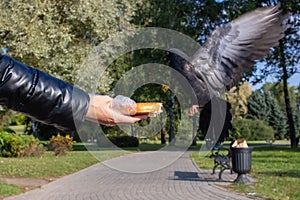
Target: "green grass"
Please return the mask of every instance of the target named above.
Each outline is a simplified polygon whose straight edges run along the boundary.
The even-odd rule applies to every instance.
[[[300,160],[300,148],[292,149],[288,146],[269,146],[271,147],[259,148],[254,148],[252,155],[252,167],[251,176],[255,177],[258,181],[250,185],[238,184],[233,184],[233,190],[246,194],[255,192],[256,196],[268,199],[276,200],[295,199],[300,199],[300,170],[299,166]],[[192,156],[197,165],[201,168],[206,169],[212,169],[213,165],[213,161],[208,157],[199,157],[199,152],[193,152]]]
[[[78,143],[74,145],[74,151],[69,152],[64,156],[55,156],[53,152],[47,152],[40,158],[35,157],[19,158],[0,158],[0,175],[19,177],[44,178],[56,178],[79,171],[100,161],[106,160],[133,152],[140,151],[155,151],[164,147],[164,145],[158,144],[148,144],[144,143],[140,144],[138,148],[126,148],[120,151],[106,149],[108,150],[96,151],[97,159],[90,153],[86,149],[86,145],[90,145],[89,149],[98,148],[90,144]],[[300,171],[299,164],[300,162],[299,149],[292,150],[288,147],[278,147],[272,146],[265,148],[253,149],[252,170],[251,175],[260,180],[254,184],[254,189],[246,185],[234,185],[234,190],[244,193],[255,192],[258,196],[270,199],[295,199],[299,199],[300,193],[299,187],[300,183]],[[213,165],[213,161],[208,156],[199,158],[199,150],[202,144],[200,141],[198,146],[190,148],[196,151],[192,153],[194,161],[203,169],[212,169]],[[6,184],[0,181],[0,198],[16,194],[23,192],[23,190],[15,186]],[[267,143],[263,141],[261,142],[248,142],[249,145],[264,145]]]
[[[75,172],[82,169],[94,164],[99,161],[94,157],[87,151],[72,151],[63,156],[55,156],[53,152],[47,152],[40,158],[36,157],[14,158],[0,158],[0,174],[5,176],[28,177],[43,178],[54,177],[58,177]],[[105,151],[97,153],[97,158],[102,161],[123,155],[127,152],[121,151]]]
[[[2,196],[3,197],[4,197],[13,195],[21,193],[22,191],[21,189],[15,186],[7,184],[1,181],[0,182],[0,200]]]
[[[129,152],[121,151],[108,151],[97,152],[97,159],[87,151],[75,151],[69,152],[63,156],[55,156],[53,152],[47,152],[40,158],[36,157],[14,158],[6,158],[0,157],[0,175],[8,177],[19,177],[42,178],[48,178],[46,179],[57,178],[69,174],[73,173],[90,166],[100,161],[108,160],[109,159],[127,154]],[[0,181],[0,199],[6,196],[15,195],[23,192],[23,189],[17,187],[13,185],[10,185]]]

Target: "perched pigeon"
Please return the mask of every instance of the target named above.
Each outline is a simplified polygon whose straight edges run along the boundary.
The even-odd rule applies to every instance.
[[[220,98],[228,90],[239,83],[243,77],[245,73],[251,71],[255,61],[262,59],[268,54],[271,48],[277,46],[280,39],[284,37],[284,33],[288,26],[284,22],[289,16],[289,14],[284,15],[280,9],[280,4],[274,6],[260,8],[245,14],[225,25],[214,30],[210,37],[206,41],[205,45],[198,50],[192,57],[189,57],[183,52],[178,49],[170,49],[167,54],[171,67],[178,71],[189,81],[197,96],[199,106],[203,108],[201,115],[205,119],[210,119],[211,113],[209,106],[213,98]],[[224,129],[232,126],[226,124],[232,118],[229,112],[230,116],[226,116]],[[200,127],[209,127],[206,125],[202,125],[200,121]]]

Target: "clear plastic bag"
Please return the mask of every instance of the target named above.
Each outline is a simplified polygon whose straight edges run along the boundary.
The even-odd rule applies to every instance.
[[[123,95],[119,95],[114,98],[113,97],[112,105],[112,109],[126,115],[135,115],[136,113],[136,102],[128,97],[122,96]]]

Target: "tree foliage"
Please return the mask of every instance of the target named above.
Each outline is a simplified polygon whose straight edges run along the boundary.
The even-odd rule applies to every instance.
[[[284,98],[285,104],[285,110],[288,121],[289,129],[288,133],[291,139],[291,147],[296,147],[298,144],[296,140],[296,127],[293,115],[291,103],[288,90],[288,78],[299,70],[299,59],[300,51],[299,53],[300,45],[300,28],[299,30],[300,15],[299,11],[300,9],[300,5],[298,1],[289,0],[282,2],[282,7],[285,12],[290,12],[291,16],[288,22],[290,26],[288,30],[286,31],[286,35],[283,39],[279,41],[279,45],[273,49],[273,50],[265,59],[266,66],[261,70],[262,79],[265,79],[271,73],[273,77],[277,77],[277,79],[283,83]],[[277,1],[259,1],[258,3],[269,5],[279,2]]]
[[[249,97],[248,106],[248,111],[247,118],[252,119],[258,119],[263,121],[267,124],[272,127],[275,132],[275,136],[279,139],[283,139],[287,132],[287,121],[286,117],[283,112],[278,105],[276,100],[273,96],[270,91],[261,90],[257,90]]]
[[[14,0],[5,0],[0,3],[1,12],[0,15],[0,46],[3,48],[7,47],[10,55],[29,65],[36,67],[64,80],[73,83],[77,70],[89,51],[96,45],[107,38],[110,34],[120,30],[120,26],[130,28],[131,26],[130,22],[137,8],[136,1],[120,1],[116,2],[108,1],[89,0],[85,1],[81,0],[26,0],[22,1]]]
[[[8,50],[9,55],[26,64],[40,69],[56,77],[73,84],[81,72],[81,64],[91,50],[101,42],[108,38],[110,34],[132,28],[131,20],[137,9],[137,4],[140,0],[128,0],[112,2],[113,1],[91,0],[26,0],[22,1],[18,0],[4,0],[0,2],[0,46],[5,54]],[[107,83],[111,82],[109,78],[105,77],[100,85],[102,91],[107,91],[111,87]]]
[[[298,136],[300,129],[300,123],[299,118],[300,114],[299,99],[299,86],[298,88],[293,86],[288,86],[287,90],[288,90],[289,97],[291,105],[293,120],[294,120],[296,137],[298,137]],[[283,83],[267,83],[261,88],[265,91],[269,91],[276,101],[282,112],[285,112],[286,108],[284,96],[285,96],[283,88]],[[286,117],[285,115],[285,118],[287,121]]]
[[[285,104],[283,87],[283,83],[281,82],[274,82],[276,83],[267,82],[262,86],[262,90],[265,91],[269,91],[276,100],[276,101],[280,107],[281,111],[285,111]],[[296,110],[297,108],[297,88],[293,86],[288,86],[288,91],[291,103],[293,110]]]
[[[279,139],[283,139],[285,136],[287,132],[287,121],[286,117],[284,113],[280,108],[273,97],[270,92],[266,91],[265,92],[265,101],[267,106],[269,110],[266,123],[271,126],[274,129],[275,133],[275,137]]]
[[[231,112],[234,120],[235,119],[240,119],[245,118],[245,117],[248,112],[248,106],[247,108],[248,103],[248,99],[252,92],[252,90],[251,86],[247,83],[246,82],[238,86],[234,87],[229,91],[226,94],[227,99],[229,103],[230,103],[232,107]]]
[[[12,56],[25,63],[43,70],[70,83],[75,83],[75,78],[81,75],[81,64],[91,50],[96,46],[108,38],[110,34],[131,30],[137,27],[162,27],[178,31],[191,37],[202,44],[212,31],[218,26],[236,18],[242,14],[258,7],[277,3],[277,1],[267,0],[236,1],[232,0],[218,2],[214,0],[203,1],[193,0],[186,1],[174,0],[161,1],[157,0],[129,0],[115,1],[93,0],[2,0],[0,4],[0,46]],[[289,0],[281,3],[285,11],[290,10],[293,16],[288,22],[291,26],[287,33],[287,37],[283,41],[283,50],[276,47],[264,61],[264,70],[258,79],[264,79],[269,74],[276,74],[280,81],[283,73],[280,61],[284,53],[287,70],[287,76],[297,72],[299,63],[299,1]],[[99,93],[109,94],[116,83],[127,71],[142,64],[155,62],[164,64],[165,55],[163,51],[156,50],[142,49],[121,56],[112,63],[104,73],[97,88]],[[172,92],[165,93],[161,91],[161,86],[153,84],[145,86],[134,93],[133,98],[138,101],[145,101],[154,100],[163,102],[168,113],[169,111]],[[229,100],[240,99],[231,105],[234,118],[243,118],[247,112],[246,101],[249,91],[242,86],[236,91],[240,96],[235,93],[228,95]],[[180,120],[180,105],[175,100],[175,120]],[[285,106],[284,100],[278,100],[280,95],[273,95],[278,101],[280,107]],[[252,109],[263,111],[268,108],[256,107],[254,103]],[[291,95],[292,109],[295,101]],[[267,113],[260,113],[262,118]],[[298,98],[298,109],[300,103]],[[141,74],[141,78],[146,75]]]
[[[232,132],[232,136],[235,138],[244,138],[247,140],[261,140],[272,139],[274,136],[274,131],[271,126],[268,126],[263,120],[255,119],[239,119],[237,120],[233,120],[233,126],[234,128]]]
[[[259,119],[265,121],[267,121],[268,112],[268,108],[266,103],[265,100],[264,94],[262,90],[255,90],[249,98],[248,103],[248,109],[247,118],[254,119]]]

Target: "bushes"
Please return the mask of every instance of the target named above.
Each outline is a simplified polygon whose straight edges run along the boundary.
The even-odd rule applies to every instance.
[[[0,156],[3,157],[15,157],[36,156],[40,156],[43,154],[44,150],[43,146],[39,143],[39,141],[32,136],[26,135],[19,135],[7,132],[0,132]]]
[[[10,125],[25,125],[26,123],[27,118],[26,115],[25,115],[21,113],[15,113],[14,115],[13,113],[10,117]]]
[[[44,153],[45,149],[42,144],[40,144],[39,140],[35,138],[31,135],[20,135],[3,131],[1,132],[0,130],[0,157],[15,157],[36,156],[40,156]],[[52,137],[49,143],[49,148],[50,150],[54,150],[56,156],[57,155],[62,155],[66,154],[66,151],[71,150],[72,150],[73,140],[73,138],[68,135],[64,137],[65,136],[56,135],[58,136],[52,136]]]
[[[71,135],[62,136],[59,134],[56,136],[52,136],[48,145],[49,149],[54,151],[55,153],[55,155],[64,155],[68,152],[66,151],[71,151],[73,148],[73,138],[69,136]]]
[[[13,134],[16,133],[15,131],[10,128],[6,126],[2,127],[0,127],[0,132],[5,132]]]
[[[248,140],[263,140],[270,139],[274,138],[274,130],[263,121],[262,120],[254,119],[256,120],[248,119],[242,119],[240,120],[235,120],[232,122],[233,126],[232,136],[236,138],[244,138]]]
[[[111,136],[113,137],[109,137],[110,141],[114,144],[119,147],[137,147],[139,144],[139,142],[137,138],[132,136]]]
[[[111,146],[115,145],[119,147],[138,147],[139,143],[138,139],[136,137],[130,136],[112,136],[104,137],[105,136],[98,138],[97,144],[101,147],[113,147]]]

